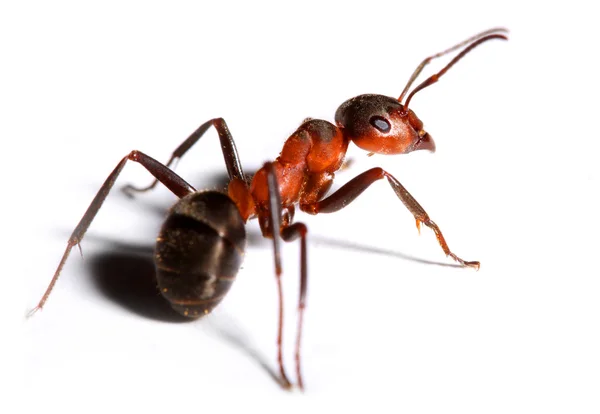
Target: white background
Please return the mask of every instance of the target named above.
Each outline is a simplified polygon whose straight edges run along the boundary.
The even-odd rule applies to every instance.
[[[354,409],[372,412],[456,412],[467,413],[598,412],[600,408],[600,273],[597,259],[599,224],[598,114],[597,14],[574,0],[567,5],[528,6],[526,2],[370,2],[330,4],[302,1],[294,5],[216,2],[197,3],[103,2],[93,7],[75,2],[32,2],[0,7],[0,89],[2,172],[2,324],[6,337],[1,341],[4,412],[214,412],[255,411],[280,413]],[[161,299],[135,292],[152,273],[149,252],[167,207],[176,200],[164,187],[131,201],[114,190],[83,241],[83,261],[75,249],[45,309],[26,321],[24,314],[38,302],[63,252],[67,238],[108,173],[133,148],[163,160],[199,123],[221,115],[228,122],[248,171],[277,155],[285,138],[308,116],[332,120],[339,103],[362,92],[398,96],[414,67],[425,57],[494,25],[510,28],[510,42],[493,41],[476,49],[433,86],[416,95],[411,105],[437,143],[437,152],[369,158],[354,146],[349,152],[356,164],[338,175],[338,184],[377,164],[394,173],[439,224],[453,250],[467,260],[481,260],[480,272],[450,266],[428,228],[419,237],[412,218],[384,181],[373,186],[343,212],[315,217],[296,215],[309,226],[310,285],[303,346],[306,393],[281,391],[268,372],[275,369],[276,295],[270,243],[260,239],[256,221],[249,224],[250,241],[245,262],[229,295],[210,316],[199,322],[179,323],[165,320]],[[210,132],[179,164],[176,171],[198,188],[215,186],[214,177],[225,171],[215,132]],[[292,377],[298,271],[298,246],[284,245],[286,308],[286,364]],[[129,164],[116,185],[149,183],[149,176],[141,167]]]

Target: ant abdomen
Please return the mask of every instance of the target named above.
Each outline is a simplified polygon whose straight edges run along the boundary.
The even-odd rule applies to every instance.
[[[176,311],[184,316],[195,318],[209,313],[223,298],[228,291],[241,265],[245,249],[246,237],[244,222],[236,205],[227,195],[214,191],[191,193],[177,202],[171,209],[160,231],[155,248],[155,258],[158,286],[162,294]]]

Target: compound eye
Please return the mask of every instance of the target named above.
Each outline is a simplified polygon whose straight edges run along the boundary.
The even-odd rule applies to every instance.
[[[374,116],[370,118],[369,123],[375,128],[382,133],[387,133],[391,130],[391,125],[388,120],[383,117],[379,116]]]

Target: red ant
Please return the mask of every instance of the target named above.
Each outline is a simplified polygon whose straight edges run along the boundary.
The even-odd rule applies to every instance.
[[[147,188],[124,187],[126,192],[144,192],[154,188],[159,181],[181,199],[170,210],[156,241],[155,253],[156,277],[160,291],[176,311],[187,317],[198,318],[211,312],[227,293],[241,265],[246,242],[245,225],[248,219],[257,217],[263,236],[273,240],[275,267],[279,301],[278,346],[278,361],[281,384],[284,388],[291,388],[282,359],[283,298],[281,285],[280,238],[287,242],[300,239],[300,290],[295,358],[298,387],[303,389],[300,360],[302,321],[307,289],[307,226],[301,222],[293,223],[295,205],[308,214],[332,213],[348,205],[375,181],[385,178],[404,205],[414,216],[418,229],[422,223],[433,230],[444,253],[462,265],[479,269],[478,261],[466,261],[451,252],[439,228],[398,180],[382,168],[374,168],[360,174],[326,198],[336,173],[341,168],[350,141],[368,152],[382,154],[403,154],[418,150],[435,151],[435,145],[429,134],[423,130],[423,123],[408,106],[415,93],[433,84],[458,61],[481,43],[494,39],[507,39],[504,28],[495,28],[478,34],[446,50],[424,59],[413,72],[399,98],[371,94],[357,96],[343,103],[335,113],[336,125],[324,120],[308,119],[287,139],[279,156],[275,161],[265,163],[250,180],[244,173],[231,133],[222,117],[213,119],[201,125],[175,150],[165,166],[142,152],[134,150],[122,159],[105,181],[70,237],[65,252],[45,293],[30,315],[44,306],[73,247],[80,245],[81,240],[128,160],[138,162],[154,176],[155,180]],[[212,125],[217,130],[230,180],[227,194],[214,191],[197,191],[169,168],[191,148]],[[461,52],[439,71],[414,88],[402,103],[412,85],[429,61],[462,48]]]

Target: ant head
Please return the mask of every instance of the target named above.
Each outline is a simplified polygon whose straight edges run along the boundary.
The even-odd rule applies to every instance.
[[[338,126],[343,130],[345,135],[359,147],[369,152],[381,154],[401,154],[423,149],[426,150],[435,151],[435,145],[429,134],[423,130],[423,123],[411,109],[406,109],[397,99],[380,95],[368,94],[355,97],[343,103],[336,112],[335,119]]]
[[[478,34],[444,51],[431,56],[421,62],[411,76],[399,98],[397,99],[380,95],[361,95],[344,102],[338,109],[335,116],[336,123],[343,131],[345,136],[354,141],[357,146],[372,153],[387,154],[400,154],[422,149],[435,151],[435,145],[429,134],[423,130],[423,124],[409,107],[409,103],[415,94],[437,82],[452,66],[478,45],[493,39],[508,40],[504,33],[508,31],[503,28],[494,28]],[[410,92],[402,104],[403,99],[407,94],[411,86],[423,69],[431,60],[442,56],[459,49],[463,49],[451,61],[438,72],[423,81]]]

